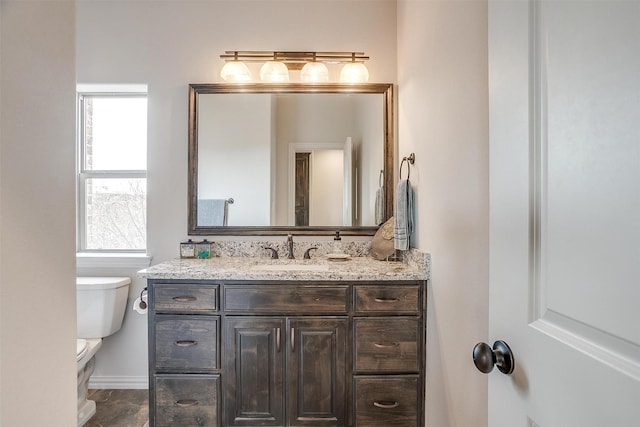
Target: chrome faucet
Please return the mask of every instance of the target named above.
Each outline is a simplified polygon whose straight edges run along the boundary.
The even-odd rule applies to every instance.
[[[287,258],[290,259],[295,259],[294,254],[294,248],[293,235],[291,234],[289,234],[287,238],[287,246],[288,254]]]

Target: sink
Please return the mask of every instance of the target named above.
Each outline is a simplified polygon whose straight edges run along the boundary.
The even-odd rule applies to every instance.
[[[251,270],[268,271],[328,271],[328,265],[320,264],[257,264],[252,266],[251,265]]]

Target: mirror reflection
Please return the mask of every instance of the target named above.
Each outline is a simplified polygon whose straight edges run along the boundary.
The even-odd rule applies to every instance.
[[[390,182],[385,172],[392,163],[392,150],[389,139],[389,112],[391,85],[312,85],[286,85],[191,85],[190,104],[190,234],[328,234],[338,229],[355,234],[373,234],[377,226],[390,216],[390,206],[383,196]]]

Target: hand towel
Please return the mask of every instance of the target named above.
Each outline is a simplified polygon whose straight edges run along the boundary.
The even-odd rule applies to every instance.
[[[408,250],[410,243],[410,237],[413,230],[414,210],[413,190],[410,181],[407,179],[399,182],[396,193],[395,221],[394,232],[394,245],[396,250]]]
[[[227,200],[223,199],[199,199],[197,209],[197,226],[223,226],[227,225]]]
[[[385,221],[384,214],[385,216],[384,209],[385,202],[384,199],[384,189],[385,188],[381,187],[377,189],[375,199],[375,224],[380,225]]]

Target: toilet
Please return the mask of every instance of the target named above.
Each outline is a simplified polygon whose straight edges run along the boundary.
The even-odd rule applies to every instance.
[[[95,356],[102,344],[102,339],[115,333],[121,328],[127,301],[131,280],[127,277],[77,277],[77,347],[78,411],[78,427],[83,426],[96,412],[96,402],[87,399],[88,385],[89,379],[95,368]]]

